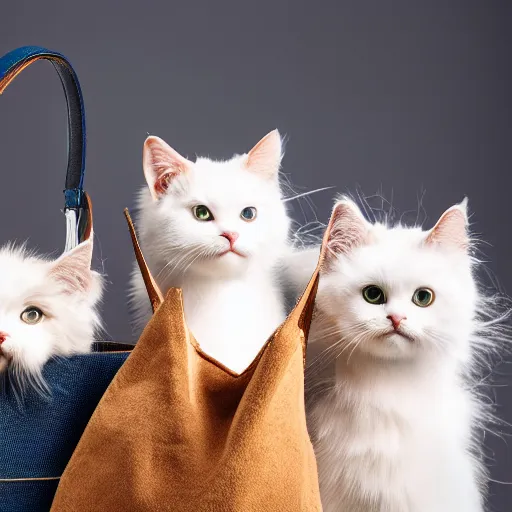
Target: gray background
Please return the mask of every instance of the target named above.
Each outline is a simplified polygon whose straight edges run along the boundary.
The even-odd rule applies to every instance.
[[[484,248],[490,267],[504,290],[512,291],[511,244],[509,224],[512,82],[509,53],[512,46],[512,3],[495,0],[305,2],[296,0],[139,2],[71,1],[27,2],[2,2],[0,17],[0,54],[29,43],[64,52],[74,64],[84,90],[88,127],[87,189],[94,201],[97,269],[102,262],[111,282],[103,311],[109,334],[115,340],[131,340],[125,292],[133,255],[122,213],[123,206],[133,206],[134,193],[142,183],[141,149],[146,132],[159,135],[185,155],[201,154],[221,158],[249,149],[262,136],[276,126],[289,137],[284,165],[298,191],[336,184],[338,192],[360,188],[366,196],[381,190],[400,213],[417,209],[420,196],[431,224],[444,209],[468,194],[476,232],[488,243]],[[0,99],[0,147],[2,174],[0,240],[30,238],[30,245],[49,253],[64,247],[64,221],[60,212],[66,155],[65,104],[56,73],[48,63],[38,63],[24,72]],[[493,479],[512,482],[512,462],[508,436],[489,439],[490,455],[494,454]],[[492,510],[510,512],[512,505],[512,485],[492,484]],[[504,386],[495,388],[501,417],[512,422],[512,391]],[[319,220],[327,221],[333,190],[312,196]],[[314,219],[315,211],[304,201],[294,204],[294,217],[300,222]],[[499,385],[512,382],[510,367],[506,364],[499,366]]]

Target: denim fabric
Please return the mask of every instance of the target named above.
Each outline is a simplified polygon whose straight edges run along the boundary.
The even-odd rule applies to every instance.
[[[42,373],[51,390],[51,396],[45,398],[32,391],[26,392],[22,405],[17,401],[9,384],[4,385],[0,398],[0,512],[31,512],[48,511],[60,477],[78,442],[95,408],[109,384],[128,356],[130,352],[98,352],[64,359],[50,361]]]
[[[0,512],[47,512],[50,510],[54,495],[56,491],[59,480],[37,480],[33,481],[22,481],[0,482]]]

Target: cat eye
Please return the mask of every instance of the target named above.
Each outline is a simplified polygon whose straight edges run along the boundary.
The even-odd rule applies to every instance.
[[[386,303],[386,297],[384,291],[379,287],[375,285],[370,285],[365,287],[362,291],[363,298],[369,303],[374,305],[378,305]]]
[[[29,325],[34,325],[38,323],[43,319],[44,315],[42,311],[39,308],[30,306],[32,307],[28,307],[22,312],[20,317],[23,322]]]
[[[243,220],[248,221],[252,221],[256,218],[257,212],[256,208],[254,207],[247,207],[242,210],[240,215]]]
[[[420,288],[415,291],[412,299],[413,303],[420,307],[427,307],[431,305],[434,301],[435,296],[433,291],[427,288]]]
[[[192,208],[193,213],[196,218],[201,221],[210,221],[214,219],[214,218],[211,212],[206,205],[197,205]]]

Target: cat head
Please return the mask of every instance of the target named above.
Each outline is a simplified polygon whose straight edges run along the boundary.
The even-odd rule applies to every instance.
[[[102,277],[91,269],[92,243],[89,239],[53,261],[31,254],[23,247],[4,246],[0,251],[0,372],[7,370],[22,387],[28,383],[42,389],[41,371],[45,363],[54,356],[65,356],[90,350],[95,330],[101,323],[94,309],[102,294]]]
[[[430,231],[400,226],[390,227],[377,223],[373,224],[367,221],[355,203],[343,197],[334,208],[325,242],[325,255],[322,267],[317,303],[318,310],[331,319],[344,337],[342,344],[347,353],[355,352],[360,355],[389,360],[420,357],[427,352],[432,354],[449,352],[460,360],[467,360],[469,356],[469,340],[473,325],[478,295],[472,272],[472,259],[469,254],[469,240],[467,226],[466,200],[448,209]]]
[[[224,277],[244,272],[253,261],[263,265],[273,265],[285,246],[289,227],[289,222],[283,202],[278,178],[282,152],[281,140],[278,130],[273,130],[246,154],[238,155],[227,161],[213,161],[207,158],[198,158],[193,162],[183,157],[158,137],[148,137],[143,148],[143,164],[148,190],[143,190],[139,199],[140,223],[140,234],[145,253],[150,261],[156,258],[167,265],[166,272],[187,273],[199,275]]]

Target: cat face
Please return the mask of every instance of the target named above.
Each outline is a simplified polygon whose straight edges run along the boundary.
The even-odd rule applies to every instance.
[[[93,338],[94,331],[100,323],[94,309],[101,296],[101,277],[90,270],[93,243],[86,241],[53,262],[30,255],[22,248],[3,247],[0,251],[0,352],[0,373],[9,368],[16,379],[22,386],[26,381],[41,387],[41,371],[43,366],[51,357],[89,351]]]
[[[347,353],[353,352],[380,359],[403,359],[419,357],[426,353],[439,353],[450,352],[459,359],[466,360],[469,356],[469,337],[472,331],[478,296],[471,269],[471,260],[468,254],[467,220],[465,202],[446,211],[432,231],[425,232],[418,228],[395,227],[390,229],[383,225],[368,223],[352,201],[344,199],[335,206],[316,306],[335,323],[344,338],[342,344]]]
[[[273,131],[262,140],[247,154],[233,157],[230,161],[217,162],[204,158],[199,158],[193,163],[179,155],[162,140],[155,137],[148,137],[144,147],[144,169],[149,191],[145,190],[140,196],[141,236],[145,246],[145,251],[158,256],[166,267],[162,275],[174,272],[181,274],[188,273],[202,276],[219,277],[233,276],[245,272],[254,261],[263,266],[273,265],[285,245],[289,227],[289,221],[282,201],[278,178],[281,155],[281,141],[278,131]]]

